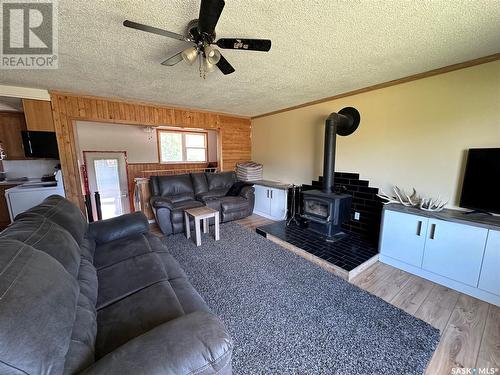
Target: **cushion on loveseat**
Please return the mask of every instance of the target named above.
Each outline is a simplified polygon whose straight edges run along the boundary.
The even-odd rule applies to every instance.
[[[208,185],[209,190],[224,189],[229,189],[237,180],[235,172],[222,172],[220,173],[212,173],[206,174]]]

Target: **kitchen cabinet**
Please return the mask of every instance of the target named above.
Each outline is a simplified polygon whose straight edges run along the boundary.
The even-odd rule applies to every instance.
[[[426,212],[413,208],[390,205],[384,208],[380,246],[379,261],[390,265],[488,302],[500,306],[500,218],[491,217],[486,219],[482,217],[464,216],[462,211],[446,210],[440,213]]]
[[[23,104],[24,112],[26,123],[27,130],[32,131],[43,131],[54,132],[55,130],[53,119],[52,110],[50,101],[33,100],[29,99],[23,99]]]
[[[17,112],[0,112],[0,141],[2,142],[4,150],[7,156],[6,160],[12,160],[27,159],[24,152],[21,131],[26,130],[26,125],[23,113]]]
[[[490,230],[488,236],[481,272],[479,283],[479,289],[493,293],[500,296],[500,231]]]
[[[274,220],[283,220],[286,218],[287,206],[287,189],[283,187],[272,187],[268,185],[264,185],[254,184],[255,192],[255,198],[254,213]]]

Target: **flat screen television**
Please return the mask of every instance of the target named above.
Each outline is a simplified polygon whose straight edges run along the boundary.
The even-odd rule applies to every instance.
[[[26,157],[41,158],[55,159],[59,159],[59,156],[57,142],[55,132],[31,131],[22,131],[22,136],[24,149]]]
[[[473,210],[500,214],[500,148],[485,148],[481,149],[469,149],[467,158],[460,203],[461,207]]]

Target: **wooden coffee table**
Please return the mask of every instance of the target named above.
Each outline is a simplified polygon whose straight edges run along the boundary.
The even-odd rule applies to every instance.
[[[194,219],[195,234],[195,238],[196,246],[201,246],[201,240],[200,221],[203,220],[203,232],[207,234],[209,230],[208,219],[214,218],[215,222],[215,241],[219,240],[220,236],[219,227],[219,211],[206,206],[202,206],[204,207],[199,207],[187,209],[184,212],[185,224],[186,236],[188,239],[191,237],[190,224],[190,216]]]

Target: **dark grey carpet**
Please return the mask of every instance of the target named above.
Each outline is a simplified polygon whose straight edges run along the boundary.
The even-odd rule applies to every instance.
[[[234,223],[221,225],[221,240],[217,242],[205,235],[199,249],[183,235],[167,237],[164,241],[172,255],[179,261],[193,284],[214,312],[219,315],[226,325],[235,342],[233,361],[233,374],[422,374],[439,340],[438,330],[380,299],[325,271],[319,267],[274,244],[263,237]]]

